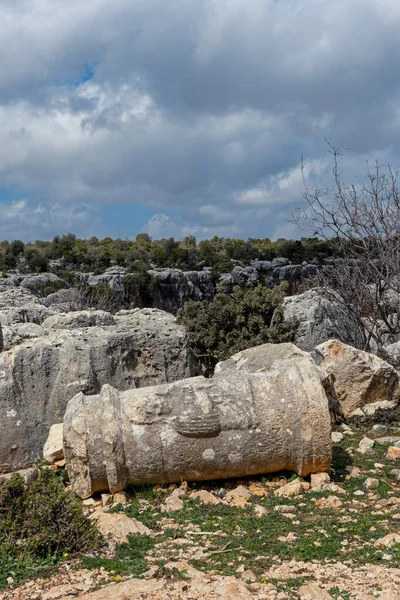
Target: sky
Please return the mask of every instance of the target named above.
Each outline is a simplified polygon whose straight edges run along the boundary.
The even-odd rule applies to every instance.
[[[303,235],[290,221],[291,212],[304,203],[300,163],[302,154],[306,162],[306,175],[311,185],[331,186],[331,165],[327,141],[346,150],[342,163],[344,181],[358,181],[365,173],[367,159],[400,166],[400,1],[394,0],[151,0],[0,0],[0,239],[49,239],[69,231],[86,238],[90,236],[132,238],[139,232],[148,232],[153,238],[195,236],[200,240],[214,236],[292,238]]]

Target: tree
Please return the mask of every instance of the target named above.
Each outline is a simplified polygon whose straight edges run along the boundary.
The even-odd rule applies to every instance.
[[[218,290],[213,302],[207,300],[199,301],[188,301],[178,313],[178,322],[185,326],[192,350],[203,366],[206,374],[212,373],[216,363],[242,350],[268,342],[275,343],[292,341],[295,331],[296,324],[284,323],[282,315],[282,303],[286,290],[286,285],[282,284],[271,290],[261,286],[249,289],[242,289],[235,285],[232,295]]]
[[[367,331],[365,349],[375,350],[381,357],[388,358],[383,347],[400,339],[400,196],[398,186],[398,170],[393,169],[391,165],[382,166],[377,160],[372,167],[367,163],[366,173],[359,184],[345,185],[339,164],[342,151],[329,143],[330,152],[333,158],[332,174],[333,178],[332,188],[323,189],[309,189],[305,175],[305,164],[302,159],[302,168],[306,208],[293,215],[293,221],[321,239],[329,241],[339,257],[332,265],[323,267],[313,282],[325,294],[345,304]]]

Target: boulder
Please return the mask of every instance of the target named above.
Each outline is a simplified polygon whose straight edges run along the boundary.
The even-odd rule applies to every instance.
[[[330,339],[334,338],[358,348],[365,348],[365,331],[344,304],[336,302],[321,295],[315,290],[309,290],[300,295],[284,298],[283,308],[285,321],[294,321],[298,323],[295,339],[296,345],[303,350],[313,351],[316,346]]]
[[[363,409],[366,405],[380,403],[385,401],[396,402],[399,392],[399,379],[397,371],[385,361],[374,355],[352,347],[337,340],[330,340],[316,347],[315,352],[318,362],[323,370],[334,376],[334,385],[335,391],[345,417],[349,417],[358,409]]]
[[[95,492],[109,489],[113,493],[130,485],[225,478],[278,471],[285,469],[295,471],[303,476],[329,470],[331,458],[331,430],[329,410],[320,369],[310,361],[292,360],[279,362],[270,371],[263,373],[240,373],[230,377],[216,377],[212,379],[197,377],[169,384],[120,392],[108,385],[103,386],[101,394],[90,396],[79,393],[68,404],[64,419],[64,448],[68,473],[74,491],[82,497],[88,497]]]
[[[79,329],[49,329],[46,336],[27,341],[0,354],[0,470],[5,472],[28,466],[41,457],[43,447],[51,425],[62,421],[67,403],[79,391],[91,394],[99,393],[103,384],[108,383],[122,390],[149,385],[171,382],[196,374],[196,366],[192,360],[184,328],[176,324],[174,316],[154,309],[138,310],[118,313],[115,318],[115,325],[100,327],[96,326]]]

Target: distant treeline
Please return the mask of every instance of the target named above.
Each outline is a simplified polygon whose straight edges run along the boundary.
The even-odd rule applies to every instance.
[[[86,240],[77,238],[74,234],[58,235],[51,241],[38,241],[24,244],[21,240],[0,242],[0,271],[9,271],[17,268],[22,271],[38,273],[48,271],[52,261],[57,261],[57,269],[101,273],[109,267],[115,265],[122,266],[134,271],[139,265],[143,268],[178,268],[184,270],[201,270],[204,266],[211,267],[215,273],[230,272],[234,260],[246,267],[253,260],[272,260],[277,257],[286,257],[294,263],[309,262],[315,259],[319,261],[334,254],[334,247],[327,242],[316,238],[303,238],[299,240],[288,240],[281,238],[273,242],[268,238],[260,239],[250,238],[246,241],[240,239],[215,237],[197,243],[195,236],[189,236],[180,241],[170,238],[154,240],[146,233],[138,234],[134,240],[112,239],[108,237],[100,240],[94,236]]]

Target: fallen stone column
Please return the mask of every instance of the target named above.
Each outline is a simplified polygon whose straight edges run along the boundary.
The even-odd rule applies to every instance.
[[[125,488],[128,484],[167,483],[185,480],[205,480],[268,473],[285,469],[295,471],[302,476],[329,470],[331,461],[331,432],[328,402],[322,383],[321,371],[308,360],[298,358],[282,362],[266,373],[239,374],[224,378],[206,379],[202,377],[191,378],[174,383],[120,392],[108,385],[104,385],[99,395],[87,396],[80,392],[69,402],[64,420],[64,450],[67,468],[73,490],[82,498],[88,497],[97,491],[109,490],[114,493]]]

